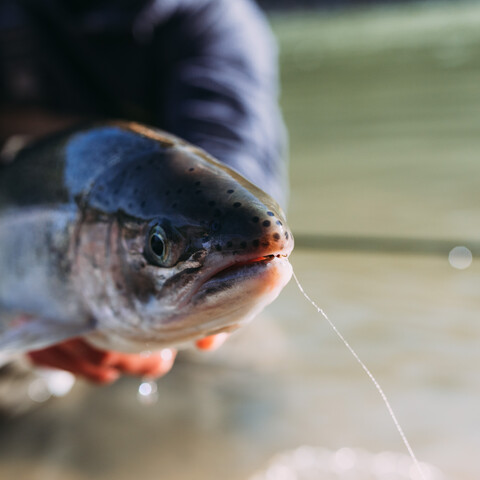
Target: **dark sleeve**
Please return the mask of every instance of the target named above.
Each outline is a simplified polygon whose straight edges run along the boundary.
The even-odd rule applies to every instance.
[[[254,3],[247,0],[194,0],[172,1],[159,0],[152,3],[139,14],[133,28],[137,41],[151,44],[155,64],[155,123],[165,129],[180,136],[201,147],[242,174],[285,205],[287,195],[285,144],[285,132],[278,104],[277,52],[276,45],[266,20]]]

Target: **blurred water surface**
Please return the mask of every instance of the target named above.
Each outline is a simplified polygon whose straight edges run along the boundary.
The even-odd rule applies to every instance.
[[[466,242],[480,238],[480,211],[478,181],[480,174],[480,4],[424,4],[323,16],[315,13],[273,17],[282,52],[282,101],[291,138],[291,197],[289,219],[297,234],[349,238],[347,249],[297,249],[291,262],[308,293],[325,309],[382,384],[420,460],[432,463],[454,480],[480,479],[480,264],[476,256],[466,269],[453,268],[446,253],[428,255],[428,242],[456,240]],[[105,389],[79,383],[67,398],[52,401],[20,419],[2,420],[0,431],[0,478],[33,480],[138,479],[208,480],[248,478],[278,452],[307,444],[332,449],[357,446],[372,452],[405,450],[376,390],[346,350],[292,283],[260,319],[234,336],[220,351],[210,354],[184,353],[171,373],[158,384],[158,403],[146,407],[136,399],[140,380],[126,379]],[[417,254],[382,250],[381,237],[427,240]],[[355,248],[371,236],[380,241],[378,250]]]

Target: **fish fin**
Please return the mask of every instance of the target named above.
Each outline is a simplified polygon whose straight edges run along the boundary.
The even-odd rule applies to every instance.
[[[26,317],[18,317],[4,331],[0,331],[0,353],[14,354],[23,353],[28,351],[41,349],[73,337],[81,336],[90,333],[94,330],[94,326],[93,322],[85,321],[81,323],[68,324],[57,320],[41,319]]]

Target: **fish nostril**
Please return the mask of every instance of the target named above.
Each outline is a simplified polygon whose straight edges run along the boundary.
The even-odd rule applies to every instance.
[[[265,227],[269,227],[271,224],[272,223],[268,220],[264,220],[266,221],[263,221],[262,225]]]
[[[252,222],[254,223],[258,223],[259,221],[259,217],[255,216],[252,218]]]
[[[280,235],[279,233],[275,233],[274,232],[273,237],[276,241],[280,240]]]

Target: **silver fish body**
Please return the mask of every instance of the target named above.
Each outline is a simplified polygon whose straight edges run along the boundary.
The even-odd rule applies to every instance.
[[[80,334],[99,347],[128,351],[138,351],[173,345],[236,328],[252,318],[276,297],[292,275],[288,257],[293,247],[293,239],[281,209],[273,199],[251,183],[201,150],[173,136],[135,123],[109,122],[60,134],[22,151],[12,163],[0,170],[0,351],[23,351],[46,346]]]

